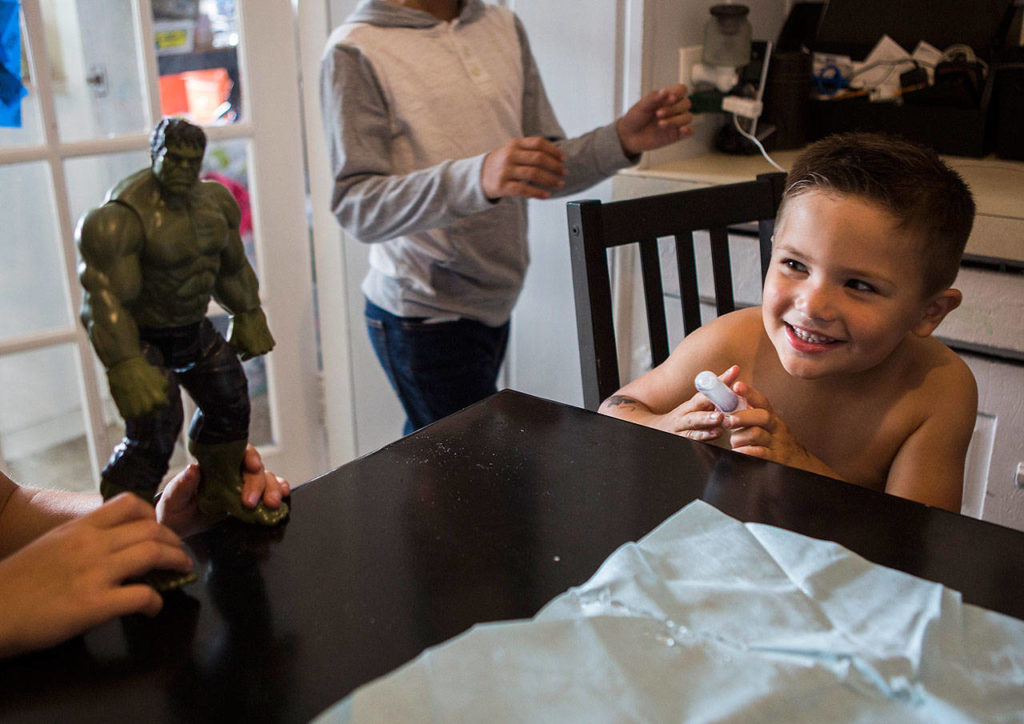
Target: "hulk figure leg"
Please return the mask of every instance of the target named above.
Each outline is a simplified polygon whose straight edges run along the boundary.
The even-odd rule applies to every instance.
[[[162,354],[152,346],[144,345],[143,352],[147,361],[163,373],[167,381],[168,406],[158,408],[143,417],[125,420],[125,437],[115,449],[107,465],[101,473],[101,492],[106,501],[121,492],[130,491],[152,504],[159,485],[167,471],[177,436],[183,421],[180,391],[175,374],[165,367]]]
[[[154,410],[150,415],[125,421],[125,437],[115,448],[107,465],[101,473],[100,491],[104,500],[108,500],[123,492],[131,492],[152,505],[159,485],[166,473],[175,442],[183,421],[180,391],[174,374],[163,366],[163,357],[156,349],[144,345],[144,353],[148,361],[162,371],[167,378],[169,406]],[[137,579],[159,591],[171,591],[197,579],[195,573],[183,574],[175,571],[155,570]]]
[[[228,514],[244,522],[275,526],[287,517],[289,508],[284,502],[278,509],[266,508],[261,501],[256,508],[248,508],[242,504],[242,462],[247,442],[250,412],[247,383],[242,366],[233,350],[207,320],[200,329],[201,358],[189,369],[180,371],[181,381],[196,403],[198,408],[189,430],[189,450],[197,459],[201,473],[199,507],[206,514]]]

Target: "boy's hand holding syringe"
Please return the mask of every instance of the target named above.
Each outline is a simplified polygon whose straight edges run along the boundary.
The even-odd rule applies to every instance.
[[[693,382],[697,392],[690,398],[663,413],[653,410],[637,397],[633,397],[629,386],[605,400],[601,407],[603,413],[694,440],[713,444],[755,457],[815,472],[835,478],[842,478],[821,460],[809,453],[774,410],[768,399],[753,387],[739,380],[740,368],[734,365],[718,376],[708,370],[698,374]]]
[[[694,383],[698,393],[682,406],[711,404],[714,408],[705,418],[712,427],[701,428],[699,436],[679,432],[690,439],[708,440],[721,439],[725,447],[752,456],[838,478],[837,474],[822,461],[807,451],[781,418],[775,412],[767,398],[750,385],[738,380],[740,369],[734,365],[719,377],[710,371],[703,371],[696,376]]]

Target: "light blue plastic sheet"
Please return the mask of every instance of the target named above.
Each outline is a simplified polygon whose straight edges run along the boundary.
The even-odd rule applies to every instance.
[[[870,563],[840,546],[768,526],[740,523],[698,500],[674,515],[642,540],[618,549],[587,583],[554,599],[533,620],[479,625],[359,690],[322,714],[316,722],[558,722],[925,722],[1024,721],[1024,622],[961,602],[957,591]]]
[[[21,99],[28,93],[21,81],[21,46],[19,16],[20,0],[0,0],[0,127],[21,127]]]

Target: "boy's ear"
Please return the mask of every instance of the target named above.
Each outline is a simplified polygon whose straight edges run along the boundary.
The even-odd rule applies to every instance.
[[[962,301],[962,293],[956,289],[949,288],[940,292],[927,301],[921,318],[911,331],[919,337],[927,337],[934,331],[947,315],[958,307]]]

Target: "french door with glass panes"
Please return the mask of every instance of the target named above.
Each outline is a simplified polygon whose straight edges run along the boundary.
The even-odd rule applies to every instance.
[[[260,448],[268,467],[299,484],[322,472],[326,464],[318,374],[293,13],[289,0],[0,0],[5,78],[0,86],[0,341],[0,469],[27,486],[97,490],[98,472],[123,432],[123,424],[109,396],[106,378],[77,318],[82,295],[77,277],[73,227],[84,210],[102,203],[106,190],[126,175],[149,164],[147,135],[163,115],[183,115],[205,128],[208,140],[203,174],[225,183],[243,208],[243,239],[261,284],[261,296],[277,346],[268,356],[245,363],[253,406],[250,440]],[[224,312],[211,304],[210,315],[215,324],[225,324]],[[179,469],[187,456],[180,444],[171,469]]]

